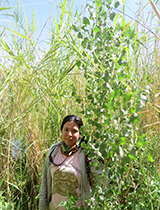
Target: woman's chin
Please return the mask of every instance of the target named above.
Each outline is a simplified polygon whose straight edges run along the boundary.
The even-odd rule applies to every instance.
[[[75,143],[71,140],[66,140],[68,141],[65,141],[66,146],[69,147],[73,146],[74,144]]]

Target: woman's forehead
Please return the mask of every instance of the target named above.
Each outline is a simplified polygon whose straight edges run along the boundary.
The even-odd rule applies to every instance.
[[[73,128],[78,128],[79,130],[79,128],[78,124],[74,121],[67,121],[64,125],[64,127]]]

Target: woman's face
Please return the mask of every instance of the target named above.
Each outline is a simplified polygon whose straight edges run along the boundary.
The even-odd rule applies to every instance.
[[[80,135],[79,128],[76,122],[74,121],[69,121],[65,123],[62,130],[62,138],[66,145],[68,147],[72,146],[77,143],[78,138],[79,140]]]

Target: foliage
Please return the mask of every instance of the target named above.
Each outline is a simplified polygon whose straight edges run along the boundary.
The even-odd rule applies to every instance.
[[[78,98],[77,102],[81,105],[82,109],[81,113],[85,116],[87,126],[87,130],[83,131],[88,138],[89,145],[86,145],[87,154],[92,147],[94,139],[99,139],[102,143],[99,150],[105,161],[104,168],[101,178],[104,184],[96,184],[95,188],[92,192],[92,199],[95,201],[90,200],[90,205],[91,209],[151,209],[159,208],[159,192],[158,187],[159,183],[158,162],[154,165],[154,161],[153,157],[156,156],[155,151],[147,146],[150,142],[150,138],[139,127],[142,117],[141,113],[145,113],[145,108],[152,93],[149,86],[139,86],[134,79],[135,71],[132,67],[133,61],[129,60],[130,50],[138,58],[139,54],[136,54],[137,49],[141,48],[138,43],[137,36],[134,29],[129,27],[125,30],[126,26],[125,21],[120,15],[112,11],[111,5],[111,1],[96,1],[87,5],[89,17],[84,17],[80,25],[73,24],[74,36],[70,41],[76,50],[77,54],[82,58],[78,67],[85,71],[85,77],[87,82],[86,89],[86,94],[85,103],[83,98]],[[81,44],[79,49],[75,48],[75,38],[78,38]],[[116,2],[114,6],[117,8],[119,4]],[[152,177],[150,173],[157,174]],[[95,157],[92,153],[91,158],[97,158]],[[152,76],[148,74],[148,79]],[[107,160],[111,160],[110,164]],[[155,198],[152,197],[154,193]]]
[[[1,209],[0,207],[1,210],[12,209],[10,210],[14,209],[14,206],[12,204],[8,203],[5,201],[5,196],[4,198],[3,193],[4,192],[0,191],[0,205]]]
[[[149,31],[145,32],[139,36],[134,27],[129,26],[125,21],[121,13],[117,12],[121,5],[120,1],[102,0],[96,0],[88,3],[86,7],[87,13],[73,14],[71,7],[65,1],[59,5],[60,15],[57,21],[53,18],[54,26],[52,28],[50,41],[45,44],[49,46],[49,51],[43,50],[36,40],[36,24],[33,10],[32,24],[28,23],[27,17],[23,20],[20,7],[16,10],[8,5],[12,23],[8,28],[9,33],[1,32],[0,45],[2,63],[0,65],[1,70],[0,77],[1,106],[0,111],[1,115],[0,124],[0,152],[2,156],[0,160],[1,196],[1,205],[5,208],[13,203],[16,209],[37,209],[42,165],[44,161],[46,152],[50,145],[60,139],[59,126],[62,118],[67,114],[73,113],[82,116],[85,125],[82,131],[89,143],[83,145],[87,154],[91,150],[94,139],[98,139],[102,145],[95,144],[95,153],[90,153],[89,158],[98,159],[99,153],[104,160],[103,170],[101,177],[97,177],[97,181],[89,199],[90,209],[160,209],[160,204],[159,151],[159,103],[159,56],[158,39],[154,40],[155,44],[154,49],[151,53],[147,48],[149,44]],[[68,209],[75,209],[76,199],[69,195],[69,201],[63,204]],[[4,12],[7,8],[2,8]]]

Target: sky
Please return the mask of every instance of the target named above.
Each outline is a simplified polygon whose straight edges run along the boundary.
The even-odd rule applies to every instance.
[[[49,30],[51,27],[49,19],[50,16],[53,16],[56,20],[57,18],[57,11],[56,2],[60,2],[60,0],[20,0],[22,12],[22,14],[26,13],[28,21],[31,21],[32,17],[32,9],[34,9],[36,22],[37,24],[37,36],[41,38],[41,39],[45,39],[46,35],[46,30]],[[143,6],[147,4],[150,0],[125,0],[125,6],[126,22],[131,21],[131,17],[136,19],[140,18],[141,20],[141,17],[136,17],[137,11],[138,11],[140,7],[140,3],[141,1]],[[141,14],[143,14],[143,23],[145,24],[149,24],[147,19],[149,12],[149,11],[153,11],[151,4],[148,4],[143,10]],[[74,9],[81,9],[85,7],[87,1],[90,1],[88,0],[74,0]],[[1,15],[3,11],[0,11],[0,26],[7,24],[7,21],[6,21],[4,16]],[[9,1],[13,7],[17,7],[18,5],[19,0],[11,0]],[[7,2],[5,0],[1,0],[0,7],[5,7],[7,6]],[[160,3],[158,3],[159,5],[160,7]],[[154,20],[157,21],[157,20],[158,19]]]

